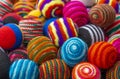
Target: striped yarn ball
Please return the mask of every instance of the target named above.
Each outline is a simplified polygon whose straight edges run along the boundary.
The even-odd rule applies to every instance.
[[[64,2],[60,0],[39,0],[37,8],[41,11],[42,11],[43,15],[47,18],[57,17],[61,17],[62,15],[62,11],[64,4]]]
[[[10,69],[9,74],[9,78],[12,79],[39,79],[39,69],[36,63],[30,60],[26,59],[21,59],[14,61],[11,66]]]
[[[23,41],[26,46],[30,40],[35,37],[39,36],[43,36],[43,23],[37,20],[31,19],[24,19],[26,20],[21,20],[19,23],[19,25],[22,31],[23,31],[24,37],[24,41]]]
[[[106,79],[120,79],[120,61],[117,61],[116,63],[112,68],[107,71],[106,75]]]
[[[101,73],[99,69],[94,65],[90,63],[86,62],[81,62],[83,63],[78,64],[73,68],[72,73],[72,79],[101,79]]]
[[[75,37],[78,36],[77,32],[77,28],[72,20],[72,19],[64,17],[65,18],[60,18],[50,23],[48,27],[48,32],[49,36],[52,40],[54,44],[58,47],[62,46],[62,45],[65,41],[71,37]]]
[[[73,67],[80,62],[81,62],[86,60],[88,48],[86,43],[84,41],[77,37],[72,37],[74,38],[70,38],[66,41],[65,41],[61,47],[60,51],[61,59],[63,59],[68,66]]]
[[[50,39],[44,36],[38,36],[34,38],[28,43],[27,49],[29,58],[34,61],[39,65],[44,62],[51,59],[56,58],[57,58],[57,52],[58,50],[56,46],[55,48],[55,46]]]
[[[45,62],[41,64],[39,68],[40,74],[40,79],[69,79],[70,77],[70,70],[69,69],[63,60],[59,59],[52,59],[54,60],[50,60]]]
[[[103,30],[99,27],[95,25],[91,24],[87,24],[87,25],[80,27],[79,27],[78,31],[79,29],[78,36],[80,38],[87,43],[88,47],[95,43],[95,42],[104,41],[105,40],[105,36]]]
[[[113,7],[116,11],[116,13],[120,13],[119,8],[120,10],[119,3],[118,1],[120,0],[96,0],[97,4],[108,4]]]
[[[116,13],[113,7],[107,4],[98,4],[96,5],[90,9],[89,15],[90,19],[90,22],[94,24],[103,28],[105,28],[112,24],[115,20]]]
[[[112,35],[108,40],[108,42],[112,44],[116,39],[120,38],[120,34],[114,34],[116,35]]]
[[[64,6],[63,11],[63,15],[64,17],[68,17],[72,19],[78,26],[79,27],[84,25],[88,23],[89,19],[89,15],[88,14],[87,9],[82,2],[78,1],[73,1],[69,2]]]
[[[120,32],[120,14],[116,14],[116,19],[115,20],[111,25],[104,29],[107,35],[110,37],[115,34],[119,34]]]
[[[1,17],[6,14],[13,11],[13,7],[12,9],[13,5],[9,0],[0,0],[0,17]]]
[[[111,46],[113,45],[106,42],[98,42],[96,43],[95,43],[89,47],[88,52],[88,61],[93,64],[102,69],[107,69],[111,67],[115,64],[117,56],[117,51],[114,46]]]

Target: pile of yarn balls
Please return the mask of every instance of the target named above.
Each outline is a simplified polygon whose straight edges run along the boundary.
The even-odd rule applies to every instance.
[[[120,0],[0,0],[0,79],[119,79],[120,77]]]

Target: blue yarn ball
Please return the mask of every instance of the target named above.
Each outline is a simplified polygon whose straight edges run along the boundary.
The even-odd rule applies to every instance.
[[[82,40],[80,38],[76,37],[71,37],[73,38],[70,38],[66,41],[64,42],[60,50],[60,53],[61,57],[65,62],[68,66],[72,67],[81,62],[86,60],[88,48],[87,44]]]
[[[11,66],[10,69],[9,74],[9,78],[12,79],[39,79],[39,69],[36,63],[30,60],[26,59],[21,59],[14,61]]]

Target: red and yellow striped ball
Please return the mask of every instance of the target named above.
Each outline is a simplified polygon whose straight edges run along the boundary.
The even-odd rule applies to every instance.
[[[112,44],[107,43],[109,42],[104,42],[100,41],[102,42],[97,42],[90,46],[90,48],[88,50],[88,61],[93,64],[102,69],[107,69],[111,67],[115,64],[117,57],[117,51],[113,45],[112,47]]]
[[[57,52],[58,50],[56,46],[55,48],[55,46],[49,38],[44,36],[38,36],[34,38],[28,43],[27,49],[28,55],[28,56],[30,59],[34,61],[39,65],[48,60],[52,59],[57,58]]]

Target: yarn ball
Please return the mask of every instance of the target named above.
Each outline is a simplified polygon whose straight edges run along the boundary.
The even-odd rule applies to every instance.
[[[44,36],[38,36],[34,38],[28,43],[27,50],[29,58],[34,61],[39,65],[48,60],[55,58],[57,58],[57,52],[58,50],[56,46],[55,48],[55,46],[49,38]]]
[[[89,8],[95,5],[96,4],[96,0],[70,0],[73,1],[79,1],[83,3],[87,8]]]
[[[49,36],[55,45],[58,47],[62,46],[62,45],[65,41],[71,37],[75,37],[78,36],[77,32],[77,28],[72,20],[72,19],[64,17],[62,18],[60,18],[50,23],[48,27],[48,32]]]
[[[19,24],[19,21],[23,19],[21,16],[15,13],[9,13],[5,15],[2,17],[3,24],[13,23],[18,24]]]
[[[22,43],[23,37],[21,36],[23,36],[21,31],[19,27],[15,24],[7,24],[3,26],[0,28],[0,46],[5,49],[8,50],[12,50],[18,48]]]
[[[13,11],[13,7],[12,9],[13,5],[9,0],[0,0],[0,17],[1,17],[6,14]]]
[[[78,28],[79,32],[78,30],[78,37],[82,39],[84,41],[85,41],[88,46],[89,47],[96,42],[103,41],[105,40],[105,36],[103,30],[99,27],[95,25],[91,24],[88,24],[84,26]]]
[[[48,33],[48,27],[51,22],[56,20],[58,18],[51,18],[47,20],[46,20],[43,27],[43,33],[45,36],[49,36]]]
[[[19,23],[19,25],[24,35],[24,41],[23,42],[26,47],[28,43],[32,38],[39,36],[43,36],[43,23],[37,20],[31,19],[23,19],[25,20],[21,20]]]
[[[34,5],[36,5],[37,1],[38,0],[18,0],[24,2],[29,2],[33,4]]]
[[[34,10],[34,5],[31,3],[30,2],[18,1],[18,2],[14,4],[13,8],[14,12],[15,12],[21,16],[23,17],[29,13],[30,11]]]
[[[39,69],[36,63],[30,60],[26,59],[20,59],[15,61],[14,61],[11,66],[9,72],[9,78],[12,79],[39,79]]]
[[[110,69],[106,72],[106,79],[119,79],[120,77],[119,72],[120,74],[120,61],[117,61],[115,65]]]
[[[54,60],[50,60],[45,62],[41,64],[39,68],[40,74],[40,78],[43,79],[69,79],[70,77],[70,70],[69,69],[63,60],[59,59],[52,59]]]
[[[0,79],[9,79],[9,70],[11,63],[9,59],[9,58],[4,50],[0,47]]]
[[[112,35],[108,40],[108,42],[112,44],[116,39],[120,38],[120,34],[114,34],[116,35]]]
[[[57,17],[61,17],[62,16],[62,12],[64,4],[64,2],[60,0],[39,0],[38,5],[37,9],[38,8],[41,12],[42,10],[43,15],[47,18]]]
[[[108,43],[108,42],[97,42],[95,43],[89,47],[88,52],[88,61],[93,64],[102,69],[107,69],[111,67],[115,64],[117,57],[117,51],[114,46],[111,46],[113,45]]]
[[[120,30],[120,14],[116,14],[116,16],[115,20],[111,25],[104,29],[106,34],[110,37],[115,34],[119,34],[120,32],[119,28]]]
[[[69,2],[64,6],[63,11],[63,15],[64,17],[68,17],[72,19],[78,26],[79,27],[84,25],[88,23],[89,19],[89,15],[88,14],[87,9],[82,2],[78,1],[73,1]]]
[[[85,61],[87,56],[87,52],[88,48],[86,43],[84,41],[77,37],[72,37],[74,38],[70,38],[66,41],[65,41],[61,47],[60,53],[61,57],[65,62],[68,66],[73,67],[80,62]]]
[[[26,50],[22,48],[18,48],[18,49],[13,50],[9,52],[8,56],[11,62],[14,62],[15,60],[22,59],[28,59],[27,50]]]
[[[0,27],[2,27],[4,25],[1,17],[0,18]]]
[[[72,73],[72,79],[101,79],[101,73],[99,69],[94,65],[90,63],[87,62],[83,62],[78,64],[73,68]]]
[[[116,1],[118,0],[96,0],[97,4],[107,4],[113,7],[116,11],[116,13],[119,13],[119,8],[120,10],[119,3],[118,1],[120,0]]]
[[[113,7],[107,4],[98,4],[96,5],[91,8],[89,14],[91,24],[92,23],[103,28],[105,28],[112,24],[115,20],[116,13]]]

